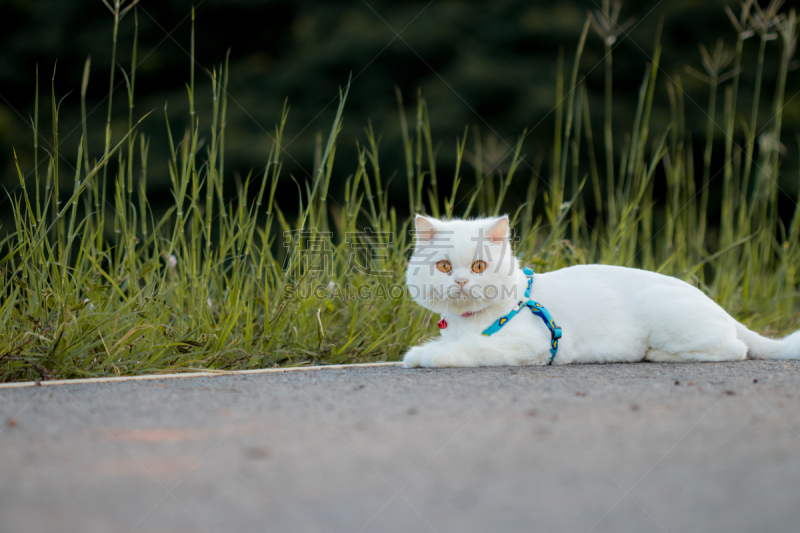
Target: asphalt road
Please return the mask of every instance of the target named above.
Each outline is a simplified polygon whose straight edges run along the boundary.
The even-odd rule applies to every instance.
[[[0,521],[2,533],[31,532],[463,532],[787,532],[800,530],[800,362],[751,361],[732,363],[599,365],[525,368],[406,370],[395,366],[271,374],[7,389],[0,389]]]

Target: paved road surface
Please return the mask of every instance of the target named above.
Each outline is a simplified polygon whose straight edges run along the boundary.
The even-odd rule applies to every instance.
[[[0,390],[0,481],[0,530],[4,532],[426,532],[787,532],[800,530],[800,363],[752,361],[727,364],[646,364],[528,368],[422,370],[382,367]]]

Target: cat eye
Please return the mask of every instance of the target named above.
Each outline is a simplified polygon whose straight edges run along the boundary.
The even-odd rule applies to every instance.
[[[445,260],[440,260],[436,265],[439,271],[449,274],[452,268],[452,266],[450,262]]]
[[[485,271],[487,265],[485,261],[479,260],[473,263],[472,267],[472,271],[479,274]]]

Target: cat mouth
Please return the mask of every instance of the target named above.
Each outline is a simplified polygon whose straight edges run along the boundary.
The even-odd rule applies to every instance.
[[[465,287],[451,286],[448,290],[448,296],[453,300],[477,300],[481,298],[475,296],[480,296],[480,292],[478,288],[474,286],[469,287]]]
[[[445,294],[446,299],[452,304],[461,307],[473,308],[478,306],[490,304],[494,299],[488,296],[484,293],[484,289],[476,285],[468,287],[451,287]]]
[[[456,303],[472,303],[481,301],[481,298],[477,298],[470,294],[466,291],[462,291],[453,295],[449,298],[451,302]]]

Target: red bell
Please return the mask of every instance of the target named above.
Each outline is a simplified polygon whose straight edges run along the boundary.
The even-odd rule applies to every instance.
[[[445,318],[443,317],[438,323],[438,327],[441,329],[445,329],[446,328],[448,324]]]

